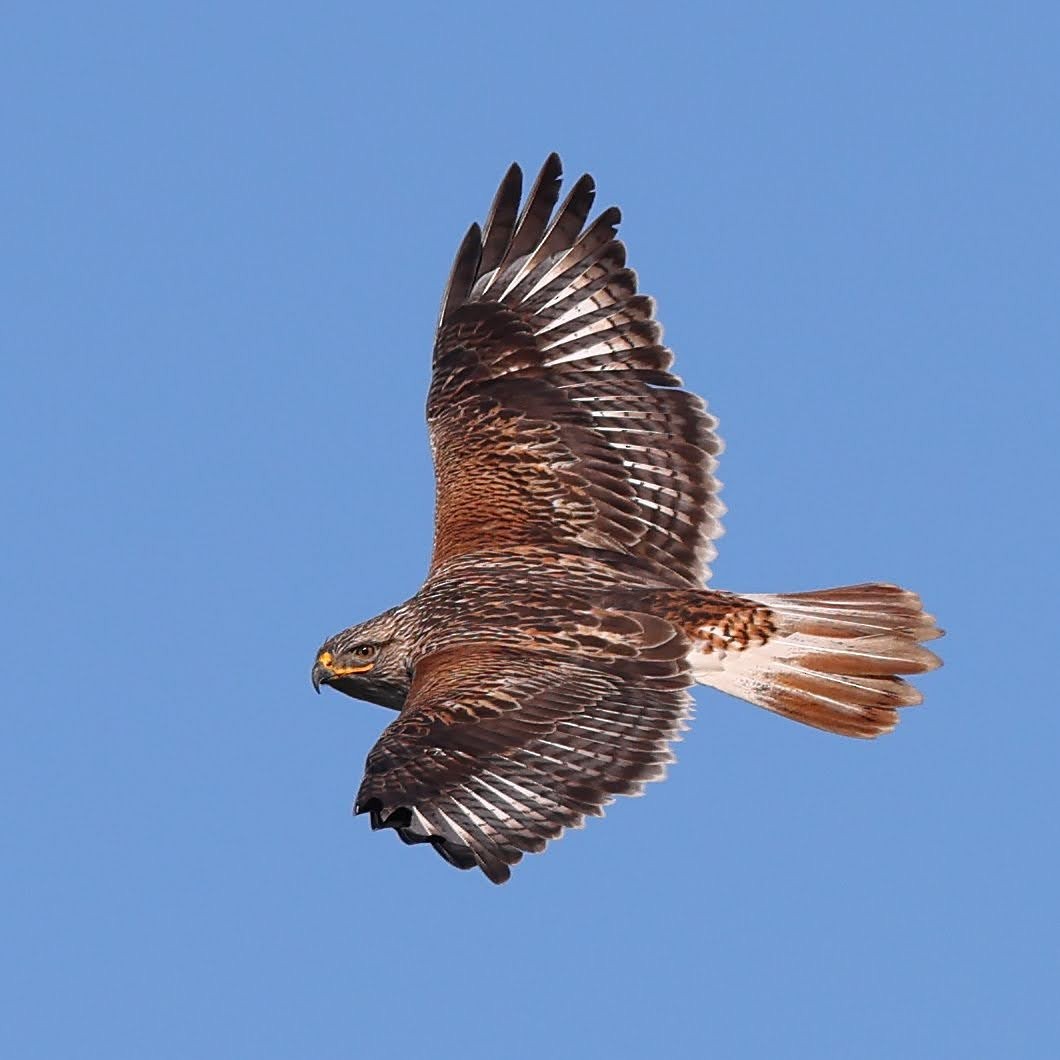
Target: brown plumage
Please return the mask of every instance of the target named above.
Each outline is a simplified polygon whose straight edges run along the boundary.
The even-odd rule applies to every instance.
[[[869,738],[895,727],[898,709],[921,700],[901,676],[934,669],[939,659],[919,644],[940,634],[914,594],[881,584],[781,595],[734,594],[704,589],[723,512],[714,471],[721,444],[702,400],[680,388],[649,297],[641,296],[616,234],[620,213],[612,207],[588,223],[595,192],[592,177],[582,176],[559,207],[561,165],[552,154],[521,208],[522,174],[514,164],[504,176],[483,229],[473,224],[458,250],[441,308],[427,411],[437,482],[435,541],[428,581],[410,601],[328,639],[318,653],[312,681],[400,711],[369,755],[354,809],[409,843],[429,843],[458,868],[479,867],[495,883],[508,879],[510,866],[610,802],[662,776],[689,712],[691,684],[705,683],[822,730]]]

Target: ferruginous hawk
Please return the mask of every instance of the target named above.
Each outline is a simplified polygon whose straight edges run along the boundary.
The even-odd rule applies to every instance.
[[[896,727],[899,708],[920,702],[921,694],[902,679],[940,664],[920,643],[941,635],[914,592],[878,583],[787,594],[737,594],[704,588],[723,510],[714,473],[720,446],[715,420],[670,370],[673,358],[616,234],[620,213],[613,206],[588,222],[595,186],[588,174],[576,181],[557,210],[562,164],[551,155],[521,207],[522,173],[514,164],[501,182],[484,227],[472,225],[458,251],[441,307],[426,411],[437,479],[434,551],[426,582],[413,599],[329,638],[317,653],[311,680],[399,712],[370,752],[354,810],[409,843],[430,843],[449,863],[504,883],[512,865],[623,795],[637,794],[648,781],[661,778],[690,712],[692,683],[706,684],[807,725],[848,736],[874,737]]]

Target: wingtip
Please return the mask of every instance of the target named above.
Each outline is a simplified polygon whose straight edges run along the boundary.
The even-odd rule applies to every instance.
[[[444,325],[452,313],[466,298],[470,291],[476,275],[482,251],[482,231],[478,222],[473,222],[468,228],[456,254],[444,295],[439,315],[439,326]]]
[[[480,863],[479,868],[493,885],[502,885],[510,881],[511,875],[511,871],[510,867],[502,862],[497,862],[499,863],[487,865]]]

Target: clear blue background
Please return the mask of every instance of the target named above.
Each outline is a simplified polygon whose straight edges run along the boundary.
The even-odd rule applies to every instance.
[[[1056,5],[738,5],[379,5],[23,5],[2,19],[3,608],[2,867],[3,1056],[74,1058],[443,1056],[912,1057],[1057,1055],[1056,437],[1059,147]],[[705,690],[672,778],[523,865],[500,890],[348,817],[364,756],[389,715],[308,685],[313,651],[325,636],[415,592],[428,561],[433,487],[421,413],[436,306],[454,247],[513,158],[532,169],[554,148],[624,208],[631,259],[659,306],[686,381],[722,416],[728,522],[714,584],[742,591],[794,590],[878,578],[916,587],[947,629],[944,669],[922,681],[929,702],[878,744],[829,738]]]

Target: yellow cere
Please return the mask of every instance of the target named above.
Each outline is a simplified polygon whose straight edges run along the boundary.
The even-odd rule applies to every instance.
[[[318,663],[324,666],[330,666],[333,658],[332,653],[328,651],[322,651],[318,657]]]

